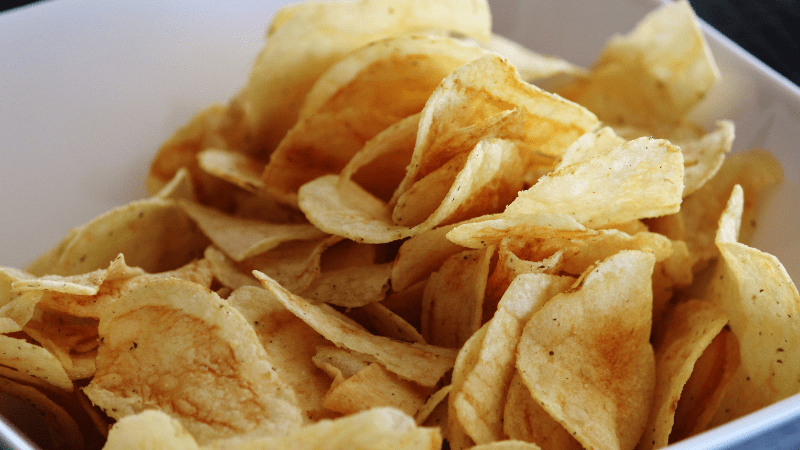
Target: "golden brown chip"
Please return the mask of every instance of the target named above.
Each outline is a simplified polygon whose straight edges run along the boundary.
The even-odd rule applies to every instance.
[[[391,279],[392,287],[395,291],[401,291],[415,283],[425,279],[442,265],[447,258],[464,250],[464,247],[453,243],[444,236],[456,225],[450,225],[433,229],[419,234],[405,241],[401,246],[393,263]]]
[[[175,279],[159,279],[135,288],[114,304],[100,319],[99,332],[101,338],[95,378],[83,391],[111,417],[119,419],[149,409],[159,409],[178,419],[200,444],[237,435],[268,436],[282,435],[300,426],[302,418],[294,393],[279,377],[253,329],[239,312],[208,289],[187,281]]]
[[[526,325],[518,347],[517,367],[533,398],[586,447],[629,450],[633,449],[644,431],[655,383],[655,360],[650,342],[652,289],[650,279],[655,259],[651,254],[638,251],[622,251],[587,271],[578,286],[563,294],[556,295],[532,316]]]

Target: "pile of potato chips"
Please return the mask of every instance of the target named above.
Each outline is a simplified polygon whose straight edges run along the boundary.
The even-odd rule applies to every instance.
[[[289,5],[272,18],[265,44],[243,89],[226,105],[210,105],[165,142],[153,160],[148,181],[152,196],[114,209],[69,232],[62,242],[24,270],[0,267],[0,391],[35,405],[52,429],[54,448],[346,449],[650,449],[662,447],[800,392],[800,295],[782,265],[773,257],[747,245],[760,197],[781,180],[781,167],[767,151],[731,153],[735,124],[722,118],[711,131],[688,122],[687,114],[719,79],[719,72],[687,0],[658,7],[627,34],[611,38],[589,70],[537,53],[493,33],[486,0],[366,0]]]

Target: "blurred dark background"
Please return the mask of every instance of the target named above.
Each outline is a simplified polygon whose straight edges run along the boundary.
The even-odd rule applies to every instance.
[[[689,0],[698,16],[720,31],[742,47],[794,83],[800,86],[800,1],[796,0]],[[37,2],[13,0],[0,6],[0,12]]]

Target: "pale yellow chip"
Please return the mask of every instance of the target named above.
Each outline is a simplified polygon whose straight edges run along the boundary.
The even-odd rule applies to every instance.
[[[26,340],[0,334],[0,376],[16,380],[32,386],[43,388],[56,388],[69,392],[73,390],[73,383],[57,358],[43,347],[29,343]]]
[[[495,251],[492,246],[481,250],[467,250],[453,255],[444,262],[439,270],[431,275],[425,287],[423,298],[421,324],[421,333],[426,342],[444,347],[458,349],[480,328],[483,311],[483,304],[491,259]]]
[[[505,210],[505,215],[533,215],[539,213],[568,214],[587,227],[596,228],[643,218],[659,216],[677,212],[680,207],[683,189],[683,159],[680,149],[667,141],[644,138],[639,138],[598,155],[564,167],[542,178],[531,188],[521,193]]]
[[[323,399],[331,384],[330,378],[315,365],[312,359],[317,353],[317,346],[325,345],[329,342],[289,311],[267,291],[259,287],[246,286],[235,290],[228,296],[227,301],[240,312],[251,325],[267,353],[271,364],[282,381],[291,386],[303,415],[304,421],[312,422],[320,419],[334,417],[331,411],[327,411],[323,406]]]
[[[509,386],[503,413],[503,428],[506,435],[511,439],[527,442],[535,442],[545,450],[583,450],[584,448],[565,427],[557,421],[534,399],[518,372],[515,372]]]
[[[737,184],[719,221],[716,244],[721,254],[722,261],[712,279],[710,299],[720,306],[730,318],[730,327],[740,343],[741,368],[736,377],[737,381],[726,396],[725,407],[720,409],[719,420],[727,421],[792,395],[800,390],[800,381],[796,376],[800,362],[800,330],[796,319],[800,313],[800,294],[782,264],[773,256],[738,242],[741,220],[745,204],[743,190]]]
[[[491,139],[481,142],[472,150],[463,167],[449,186],[445,198],[438,202],[438,207],[421,223],[411,227],[395,224],[386,203],[374,196],[352,181],[332,175],[324,176],[306,184],[301,188],[298,195],[300,208],[305,212],[310,222],[328,233],[367,243],[385,243],[415,235],[441,225],[458,222],[464,218],[479,214],[498,212],[516,193],[515,186],[521,186],[521,179],[505,179],[506,173],[517,171],[518,153],[514,143],[500,139]]]
[[[392,372],[406,379],[415,381],[424,386],[433,387],[453,365],[456,353],[450,349],[429,345],[396,341],[386,337],[373,335],[362,328],[354,325],[351,320],[326,304],[315,305],[302,298],[291,293],[267,276],[256,271],[255,274],[265,288],[271,292],[292,312],[333,343],[357,352],[370,355]]]
[[[351,376],[332,387],[325,396],[323,404],[327,409],[347,415],[378,407],[391,407],[396,408],[413,417],[425,403],[427,397],[433,392],[432,388],[423,387],[411,381],[402,379],[397,375],[387,370],[379,363],[371,363]]]
[[[305,298],[311,301],[352,308],[358,308],[384,299],[390,287],[391,263],[354,266],[324,272],[305,289],[299,293]]]
[[[733,122],[725,120],[717,123],[717,130],[709,133],[699,139],[687,142],[677,142],[683,152],[685,169],[684,180],[685,185],[683,194],[684,198],[700,189],[703,185],[715,175],[722,165],[726,156],[731,150],[733,144],[735,129]]]
[[[676,407],[683,398],[682,390],[692,374],[695,363],[728,322],[727,316],[719,309],[709,302],[697,300],[691,300],[677,305],[670,315],[668,324],[665,325],[665,335],[660,338],[656,351],[656,386],[647,426],[638,449],[658,449],[668,445],[674,422]],[[714,409],[718,404],[708,404],[708,397],[693,400],[705,402],[695,407],[695,411],[702,413],[702,407]],[[725,391],[727,385],[723,377],[714,381],[720,382],[713,388]],[[717,370],[723,373],[727,370],[731,375],[737,367],[723,367]]]
[[[213,440],[241,435],[262,436],[278,436],[298,428],[303,420],[293,390],[280,379],[253,329],[238,311],[208,289],[188,281],[162,278],[133,289],[101,316],[99,327],[101,341],[97,361],[97,373],[84,392],[111,417],[117,419],[149,409],[159,409],[178,419],[201,445]]]
[[[446,425],[445,436],[451,448],[455,450],[460,450],[472,447],[475,443],[467,434],[456,413],[454,400],[456,395],[462,388],[467,375],[471,372],[478,360],[483,341],[487,332],[488,326],[484,325],[469,338],[460,349],[456,358],[451,377],[450,392],[448,396],[447,409],[447,415],[448,419]]]
[[[709,262],[717,258],[719,252],[714,242],[719,218],[727,203],[734,185],[739,184],[744,188],[745,201],[741,222],[740,241],[747,244],[757,224],[758,207],[764,194],[782,180],[783,172],[780,164],[774,156],[764,151],[755,150],[728,155],[716,175],[693,194],[685,198],[682,204],[680,214],[686,241],[692,256],[693,271],[697,271],[707,266]]]
[[[517,68],[523,80],[541,87],[552,92],[554,86],[573,78],[588,75],[588,71],[565,60],[557,57],[537,53],[515,41],[503,36],[493,33],[490,40],[484,45],[490,50],[501,55]]]
[[[35,264],[33,274],[55,274],[65,276],[85,273],[107,267],[120,253],[124,254],[127,263],[153,273],[175,269],[199,257],[208,244],[208,240],[189,217],[182,210],[175,201],[154,197],[149,199],[137,200],[104,213],[69,233],[57,247],[59,256],[49,257],[50,265]]]
[[[514,280],[498,305],[497,311],[488,323],[484,338],[476,361],[471,371],[466,376],[453,401],[454,409],[463,428],[473,441],[480,444],[501,440],[505,437],[503,429],[503,414],[506,397],[512,378],[516,372],[516,348],[526,320],[556,294],[566,291],[574,283],[574,278],[543,274],[522,274]]]
[[[555,296],[533,315],[526,325],[517,350],[517,367],[533,398],[586,447],[633,450],[644,430],[655,384],[655,359],[650,341],[652,290],[650,279],[654,264],[654,257],[648,253],[637,251],[621,251],[586,272],[579,285],[566,293]]]
[[[253,65],[246,88],[247,100],[252,112],[247,121],[257,146],[256,155],[268,156],[295,123],[306,96],[318,78],[328,69],[350,52],[371,42],[388,37],[439,29],[441,33],[452,32],[487,41],[490,35],[491,21],[488,3],[484,0],[460,0],[445,2],[426,0],[371,0],[364,2],[310,2],[292,7],[290,13],[278,14],[279,21],[272,26],[266,42]]]
[[[377,334],[398,340],[412,342],[425,343],[425,340],[416,328],[401,316],[395,313],[381,302],[374,302],[359,308],[359,312],[365,315],[371,326]]]
[[[487,55],[460,68],[447,77],[431,96],[422,113],[417,140],[409,169],[394,198],[398,198],[415,183],[460,153],[470,152],[477,142],[487,137],[496,137],[514,141],[525,152],[521,159],[527,164],[535,154],[557,157],[561,155],[570,143],[597,125],[597,118],[586,109],[524,82],[515,68],[507,61],[497,55]],[[518,119],[511,123],[523,125],[510,127],[502,126],[487,136],[484,131],[493,129],[492,122],[516,109]]]
[[[442,445],[442,436],[438,428],[418,427],[410,416],[395,408],[387,407],[379,407],[334,420],[323,420],[315,424],[304,427],[282,438],[264,439],[255,439],[230,445],[224,442],[213,448],[220,449],[245,450],[255,450],[267,448],[277,450],[314,450],[318,449],[341,450],[371,450],[376,448],[391,450],[439,450]]]
[[[195,203],[187,202],[179,202],[180,207],[190,216],[210,240],[219,248],[235,261],[240,262],[244,259],[258,255],[278,247],[281,243],[300,240],[304,241],[317,240],[328,236],[312,225],[303,223],[295,224],[279,224],[238,217],[226,214],[218,210]]]
[[[181,423],[181,422],[167,414],[158,410],[146,410],[136,414],[124,417],[115,423],[110,429],[107,440],[103,448],[107,450],[121,450],[133,448],[150,449],[199,450],[200,448],[197,442]]]
[[[608,123],[640,126],[655,130],[668,129],[677,124],[705,95],[712,86],[719,80],[720,74],[693,10],[687,0],[666,3],[649,14],[627,35],[613,37],[606,44],[588,77],[578,80],[572,85],[559,90],[562,95],[587,107]]]
[[[393,263],[391,278],[392,288],[396,291],[401,291],[415,283],[425,279],[442,265],[447,258],[461,251],[465,248],[453,243],[446,238],[446,234],[456,225],[450,225],[433,229],[419,234],[403,242]]]

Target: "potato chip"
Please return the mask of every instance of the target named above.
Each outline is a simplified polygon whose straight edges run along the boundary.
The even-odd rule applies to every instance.
[[[487,137],[508,139],[516,143],[524,150],[523,161],[536,154],[559,157],[570,143],[597,125],[597,118],[586,109],[537,88],[522,81],[514,67],[497,55],[487,55],[460,68],[446,78],[431,96],[422,113],[416,145],[409,169],[394,198],[398,198],[415,183],[460,153],[469,152],[481,140]],[[503,117],[498,114],[515,110],[522,121],[511,122],[525,125],[509,128],[503,127],[487,136],[483,128],[491,129],[492,118]]]
[[[124,417],[115,423],[109,432],[108,439],[103,448],[108,450],[136,448],[147,449],[167,448],[177,450],[199,450],[200,447],[192,436],[178,420],[159,410],[146,410],[136,414]]]
[[[430,345],[400,342],[381,336],[372,335],[361,328],[355,326],[341,314],[326,304],[315,305],[302,298],[291,293],[267,276],[256,271],[255,274],[265,288],[274,294],[287,308],[336,345],[361,353],[370,355],[392,372],[427,387],[434,386],[453,365],[455,354],[452,350]]]
[[[300,426],[302,417],[293,392],[278,376],[252,328],[239,312],[212,292],[194,283],[175,279],[153,280],[132,290],[106,311],[100,319],[99,331],[102,343],[99,349],[96,375],[83,391],[110,416],[117,419],[149,409],[159,409],[178,419],[201,445],[213,440],[240,435],[266,436],[281,435]]]
[[[665,335],[659,339],[659,345],[655,348],[656,360],[656,386],[647,426],[637,449],[654,449],[666,447],[673,427],[676,409],[682,396],[682,390],[690,377],[695,363],[728,322],[727,316],[720,310],[708,302],[697,300],[690,301],[676,305],[669,318],[669,323],[664,326]],[[702,413],[701,407],[713,408],[719,405],[705,403],[696,405],[698,412]],[[723,367],[718,371],[733,373],[737,367]],[[713,388],[724,391],[727,387],[727,383],[721,383]],[[702,398],[695,401],[708,399]]]
[[[73,391],[73,384],[66,372],[57,358],[43,347],[29,343],[26,340],[0,334],[0,375],[13,380],[17,380],[26,384],[42,388],[56,388],[68,392]]]
[[[180,207],[189,215],[212,242],[235,261],[240,262],[245,259],[265,252],[278,247],[281,243],[298,240],[314,240],[326,237],[326,234],[309,224],[276,224],[231,216],[214,209],[190,202],[179,202]]]
[[[783,174],[779,162],[770,154],[764,151],[750,151],[732,154],[726,158],[716,175],[694,194],[685,198],[682,204],[680,213],[685,231],[685,239],[692,255],[693,271],[699,271],[718,256],[718,250],[714,242],[719,218],[727,203],[734,185],[739,184],[744,188],[745,202],[741,224],[740,239],[743,243],[747,243],[755,228],[758,201],[769,189],[781,181]]]
[[[720,219],[716,240],[722,259],[711,283],[709,297],[730,316],[730,327],[740,343],[741,367],[735,385],[731,388],[719,415],[729,420],[792,395],[800,390],[800,381],[796,376],[800,362],[797,351],[800,338],[797,319],[800,314],[800,294],[781,263],[773,256],[738,242],[742,215],[745,203],[743,189],[737,184]]]
[[[331,383],[330,378],[315,365],[312,359],[317,352],[317,347],[328,344],[326,340],[285,308],[265,290],[259,287],[246,286],[235,290],[228,296],[227,301],[243,315],[252,326],[271,363],[280,379],[292,388],[304,418],[310,422],[336,416],[323,408],[323,400]]]
[[[507,397],[503,413],[503,427],[506,435],[511,439],[537,444],[544,450],[582,450],[584,447],[532,397],[530,392],[517,371],[515,372],[508,388]]]
[[[300,294],[305,298],[314,302],[322,302],[349,308],[358,308],[384,299],[390,286],[391,263],[348,267],[323,273],[305,289]]]
[[[703,185],[715,175],[721,166],[726,156],[731,150],[734,137],[734,124],[730,121],[719,121],[717,130],[707,134],[700,139],[684,143],[680,141],[676,142],[681,148],[684,158],[684,165],[685,169],[684,180],[685,185],[683,194],[684,198],[700,189]]]
[[[396,291],[401,291],[415,283],[425,279],[442,265],[447,258],[464,250],[464,247],[453,243],[444,236],[456,225],[449,225],[436,228],[419,234],[403,242],[393,263],[391,278],[392,288]]]
[[[446,407],[447,403],[445,401],[451,389],[452,385],[447,385],[438,390],[428,397],[424,405],[420,408],[415,416],[415,420],[418,425],[422,425],[427,422],[437,408],[442,408],[442,406]]]
[[[359,308],[359,312],[363,313],[369,321],[372,329],[374,329],[376,334],[403,341],[425,343],[424,339],[417,329],[411,324],[399,315],[395,313],[380,302],[374,302]]]
[[[37,265],[35,274],[43,272],[65,276],[84,273],[105,267],[122,252],[128,264],[152,273],[175,269],[200,256],[208,241],[193,222],[174,201],[155,198],[134,201],[126,205],[115,208],[93,219],[65,237],[63,242],[57,245],[59,255],[50,267]]]
[[[472,448],[475,450],[543,450],[538,445],[531,443],[521,441],[507,440],[485,444],[477,445]]]
[[[483,304],[491,259],[496,249],[492,247],[480,250],[468,250],[454,255],[447,259],[439,270],[431,275],[426,285],[423,296],[421,324],[421,333],[427,342],[444,347],[458,349],[480,328],[483,309]]]
[[[234,190],[232,185],[203,171],[198,164],[198,153],[209,147],[220,149],[240,149],[248,147],[250,138],[245,118],[246,108],[242,91],[226,105],[214,104],[196,114],[189,122],[179,129],[163,143],[151,162],[146,182],[148,192],[153,196],[165,187],[183,167],[189,172],[193,194],[203,203],[226,209],[229,205],[229,195]]]
[[[353,180],[372,194],[386,202],[390,200],[395,190],[405,176],[406,168],[410,161],[414,149],[421,112],[404,118],[387,128],[365,143],[363,147],[350,160],[340,173],[340,177]]]
[[[580,284],[570,291],[555,296],[533,315],[525,326],[518,348],[517,367],[533,398],[586,447],[633,449],[643,433],[655,383],[655,362],[650,342],[652,289],[650,280],[655,258],[649,253],[634,251],[622,251],[608,258],[586,273]]]
[[[252,68],[246,89],[247,101],[253,113],[248,118],[248,125],[258,146],[255,155],[267,156],[295,123],[305,98],[315,82],[325,71],[351,51],[371,42],[388,37],[431,30],[438,30],[470,36],[480,40],[489,40],[491,21],[488,4],[483,0],[458,0],[445,3],[427,0],[402,1],[398,0],[372,0],[359,3],[307,3],[293,7],[291,13],[279,14],[279,23],[272,27],[264,47],[259,54]]]
[[[708,429],[709,424],[720,407],[723,399],[730,388],[733,378],[740,363],[740,355],[738,342],[734,334],[726,327],[718,334],[695,363],[691,377],[684,386],[675,413],[675,418],[672,432],[670,436],[670,442],[676,442],[697,434]]]
[[[524,274],[516,277],[498,305],[497,311],[488,323],[484,338],[476,361],[471,371],[466,376],[453,401],[454,408],[465,431],[475,443],[480,444],[503,439],[503,411],[507,392],[516,369],[515,361],[517,344],[527,319],[556,294],[566,291],[574,283],[574,278],[543,274]]]
[[[669,129],[682,119],[692,107],[696,105],[719,79],[720,74],[696,17],[688,1],[666,3],[649,14],[627,35],[614,37],[608,41],[595,63],[588,77],[578,80],[572,85],[559,90],[561,95],[585,106],[597,114],[606,123],[641,126],[650,129]]]
[[[480,142],[470,154],[463,169],[459,172],[439,206],[424,222],[412,227],[394,225],[387,205],[351,181],[331,175],[321,177],[304,185],[299,192],[299,204],[311,222],[323,231],[360,242],[373,243],[385,243],[415,235],[441,225],[456,222],[471,215],[495,212],[516,194],[513,182],[503,181],[506,172],[518,170],[515,145],[508,141],[496,139]]]
[[[439,450],[442,445],[442,436],[437,428],[418,427],[410,416],[397,409],[389,407],[382,407],[372,409],[334,420],[323,420],[317,423],[300,429],[283,437],[267,439],[255,439],[237,444],[232,447],[222,445],[213,448],[232,448],[236,450],[253,450],[267,448],[278,450],[311,450],[323,448],[333,450],[369,450],[377,448],[392,450]]]
[[[467,434],[455,411],[455,396],[462,388],[467,375],[471,372],[478,360],[479,354],[488,326],[484,325],[471,336],[467,340],[458,352],[454,365],[451,377],[450,392],[448,396],[447,423],[445,436],[449,444],[451,449],[458,450],[469,448],[475,444]]]
[[[246,259],[237,264],[221,251],[212,246],[208,247],[205,252],[205,257],[211,264],[214,275],[223,284],[233,289],[247,285],[257,286],[261,284],[252,275],[252,270],[258,270],[268,274],[290,290],[299,292],[308,287],[321,273],[321,261],[323,253],[332,246],[341,241],[340,237],[330,236],[316,240],[306,241],[294,241],[285,243],[272,250],[257,256]]]
[[[683,159],[680,149],[667,141],[641,138],[614,148],[602,154],[562,168],[540,179],[536,185],[521,193],[506,209],[504,214],[511,215],[546,213],[567,213],[583,225],[595,228],[642,218],[654,217],[677,212],[681,203],[683,188]],[[600,203],[607,206],[601,209],[596,208]]]
[[[261,191],[264,187],[261,177],[264,164],[259,162],[245,154],[233,151],[211,148],[202,150],[198,153],[197,158],[199,167],[204,171],[209,174],[233,184],[250,192],[256,193]]]
[[[379,363],[371,363],[351,376],[332,387],[327,393],[323,404],[327,409],[347,415],[377,407],[394,407],[413,417],[424,404],[426,399],[432,392],[432,388],[425,388],[413,382],[401,379],[398,375],[388,371]]]

